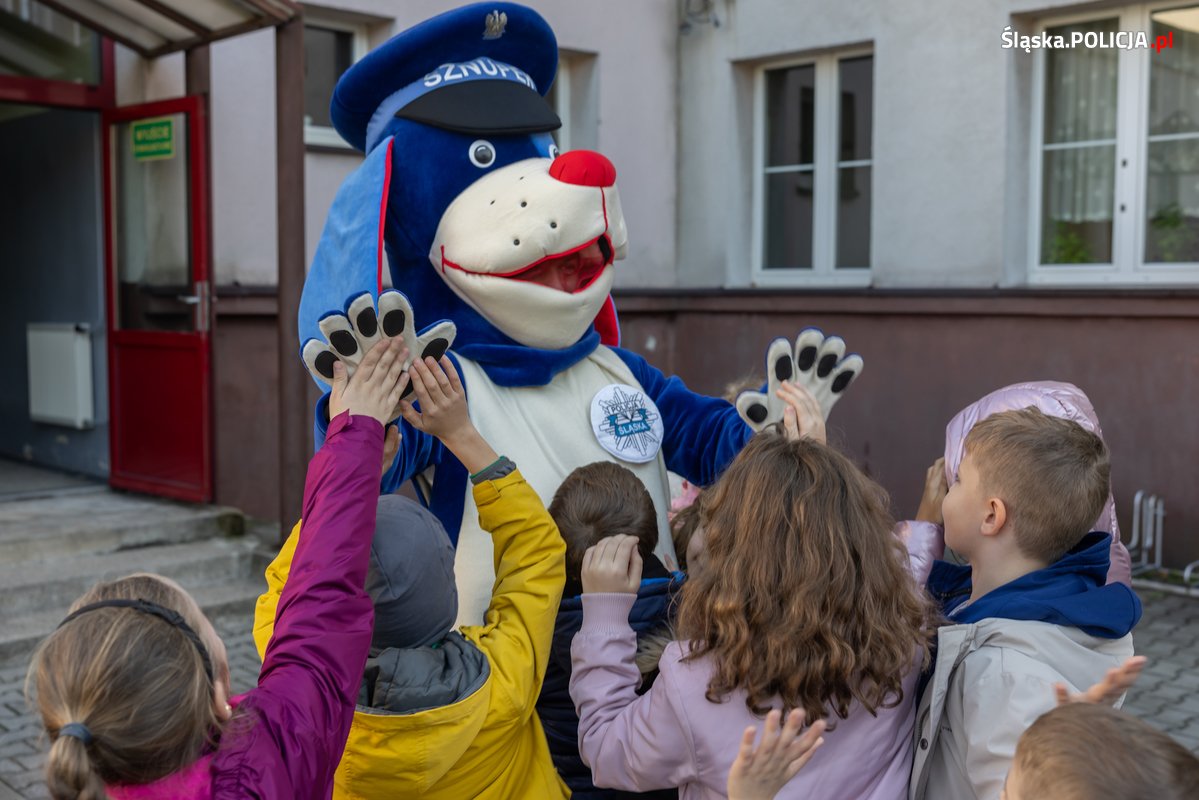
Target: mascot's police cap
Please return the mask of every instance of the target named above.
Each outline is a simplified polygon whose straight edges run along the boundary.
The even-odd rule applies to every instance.
[[[383,137],[390,120],[400,117],[463,133],[517,134],[549,131],[560,127],[560,121],[543,97],[554,79],[558,56],[556,39],[547,22],[534,10],[512,3],[477,3],[450,11],[403,31],[350,68],[337,83],[330,104],[334,127],[349,144],[369,152]]]

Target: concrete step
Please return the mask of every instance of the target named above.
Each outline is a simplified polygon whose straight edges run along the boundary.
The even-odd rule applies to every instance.
[[[101,554],[86,553],[42,560],[0,564],[0,606],[8,618],[36,612],[48,608],[65,607],[97,581],[117,577],[134,572],[153,572],[173,578],[187,589],[249,577],[252,571],[253,555],[257,542],[249,537],[211,539],[194,542],[146,547]]]
[[[227,628],[231,626],[248,630],[252,627],[254,606],[258,597],[266,588],[260,573],[255,576],[213,583],[188,589],[209,619],[218,620]],[[44,637],[51,633],[68,612],[70,601],[62,606],[38,611],[19,616],[6,618],[0,628],[0,662],[28,657]]]
[[[60,493],[50,497],[17,500],[0,503],[0,567],[36,559],[58,559],[81,554],[109,554],[124,550],[162,544],[193,542],[213,537],[237,536],[245,530],[245,519],[239,510],[224,507],[192,505],[105,490],[91,492]]]

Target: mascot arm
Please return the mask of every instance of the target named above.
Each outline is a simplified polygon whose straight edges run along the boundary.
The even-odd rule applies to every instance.
[[[445,452],[442,444],[434,437],[417,430],[402,419],[396,419],[401,438],[395,459],[390,467],[382,476],[380,494],[394,493],[408,480],[441,462]],[[324,443],[328,424],[328,414],[327,409],[329,397],[328,392],[318,400],[315,414],[314,433],[315,449],[319,450]]]
[[[620,348],[612,348],[630,369],[646,394],[655,403],[662,418],[664,429],[662,450],[667,468],[699,486],[709,486],[733,459],[753,432],[743,421],[734,407],[727,401],[698,394],[688,389],[681,379],[672,376],[668,378],[639,355]]]

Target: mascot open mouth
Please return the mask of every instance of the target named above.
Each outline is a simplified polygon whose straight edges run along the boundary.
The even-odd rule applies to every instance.
[[[535,283],[572,294],[585,290],[601,275],[605,267],[612,262],[612,248],[604,235],[581,247],[558,256],[550,256],[511,276],[515,279]]]
[[[549,255],[534,263],[506,273],[477,273],[442,257],[443,270],[448,267],[470,274],[485,274],[491,277],[507,278],[537,284],[569,294],[575,294],[586,290],[602,275],[605,268],[613,262],[613,248],[607,236],[603,235],[564,253]]]

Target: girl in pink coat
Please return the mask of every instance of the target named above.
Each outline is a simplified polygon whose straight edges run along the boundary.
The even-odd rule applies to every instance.
[[[931,559],[911,556],[893,530],[884,492],[842,455],[811,438],[793,439],[769,432],[755,436],[704,498],[707,568],[690,579],[681,592],[677,640],[664,649],[658,678],[645,694],[637,696],[636,638],[627,620],[635,595],[589,579],[584,561],[583,623],[573,642],[571,692],[579,714],[579,753],[592,770],[595,785],[637,792],[679,786],[682,800],[723,796],[745,726],[758,724],[770,708],[801,709],[809,721],[828,720],[823,744],[778,798],[886,800],[905,799],[912,758],[913,709],[919,673],[928,656],[929,633],[935,629],[931,604],[921,587]],[[638,559],[627,554],[629,587],[639,583]],[[908,537],[909,551],[927,544]]]

